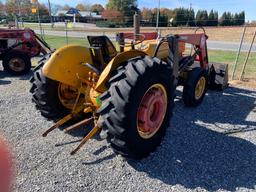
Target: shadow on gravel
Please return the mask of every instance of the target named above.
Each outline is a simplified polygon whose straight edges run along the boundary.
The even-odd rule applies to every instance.
[[[0,78],[0,85],[7,85],[11,83],[11,81],[7,80],[1,80]]]
[[[16,76],[10,74],[4,71],[1,71],[0,69],[0,80],[4,78],[13,78],[21,80],[29,80],[33,74],[33,72],[31,71],[27,74],[26,75]]]
[[[92,165],[99,164],[107,160],[114,159],[112,158],[116,157],[116,154],[111,154],[109,155],[108,155],[104,157],[94,160],[96,161],[84,162],[81,164],[85,165]]]
[[[129,164],[139,171],[146,172],[150,177],[158,179],[167,184],[174,185],[178,184],[190,189],[194,189],[199,187],[211,191],[222,189],[226,190],[233,191],[240,187],[250,189],[255,189],[256,183],[256,145],[244,139],[229,136],[219,132],[208,129],[209,124],[213,125],[217,123],[230,124],[229,126],[235,126],[239,125],[243,128],[252,127],[256,128],[256,121],[246,120],[249,114],[255,106],[256,92],[235,88],[229,88],[224,93],[220,92],[209,92],[203,104],[197,108],[184,108],[182,102],[177,102],[174,117],[171,123],[171,127],[168,131],[162,146],[148,158],[139,162],[129,161]],[[217,128],[217,130],[226,131],[223,125],[222,129]],[[205,123],[206,124],[198,124],[198,121]]]

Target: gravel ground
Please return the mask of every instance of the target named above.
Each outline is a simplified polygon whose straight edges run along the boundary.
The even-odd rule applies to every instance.
[[[41,117],[32,104],[29,92],[29,81],[30,75],[19,77],[11,77],[0,70],[0,131],[12,145],[13,151],[16,157],[16,170],[17,174],[15,190],[20,192],[41,191],[165,191],[256,191],[256,114],[255,110],[256,96],[256,90],[233,87],[228,88],[224,93],[209,91],[202,105],[196,108],[185,108],[181,100],[177,98],[174,116],[171,120],[171,125],[161,146],[150,157],[138,162],[125,160],[121,157],[114,154],[111,149],[106,146],[106,141],[90,140],[76,156],[70,156],[69,152],[77,145],[83,134],[81,129],[67,135],[61,130],[55,130],[46,138],[41,137],[42,132],[52,124]],[[230,134],[226,133],[234,130],[238,132]]]

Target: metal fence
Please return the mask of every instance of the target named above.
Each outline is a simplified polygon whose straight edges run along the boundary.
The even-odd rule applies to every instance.
[[[254,42],[256,27],[247,27],[246,29],[243,27],[206,27],[205,30],[209,38],[208,41],[209,62],[220,62],[229,64],[229,71],[230,79],[242,79],[244,80],[254,78],[256,77],[256,47]],[[70,44],[88,45],[87,36],[90,35],[106,35],[113,41],[115,41],[116,32],[132,32],[133,28],[99,28],[92,24],[80,23],[72,24],[74,23],[56,23],[52,29],[50,24],[41,24],[41,29],[38,24],[25,24],[25,27],[30,27],[34,29],[36,33],[40,34],[51,47],[58,48],[65,45]],[[167,27],[163,28],[159,28],[159,33],[163,36],[168,34],[195,33],[196,28],[190,27]],[[142,27],[140,31],[147,32],[157,31],[152,27]]]

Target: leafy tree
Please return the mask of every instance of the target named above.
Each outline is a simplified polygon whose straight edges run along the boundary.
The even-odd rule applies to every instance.
[[[19,0],[19,3],[18,1],[20,8],[20,14],[22,15],[26,15],[26,16],[31,14],[31,1],[29,0]]]
[[[211,10],[208,17],[208,26],[217,26],[218,24],[218,12],[213,12],[215,11]]]
[[[5,14],[4,9],[5,9],[5,5],[1,2],[0,3],[0,16],[3,16]]]
[[[151,21],[152,19],[153,13],[152,15],[152,10],[147,8],[143,8],[141,11],[141,15],[143,20],[146,20]]]
[[[186,24],[188,20],[187,21],[186,16],[185,9],[183,8],[177,8],[175,9],[174,10],[173,25],[174,26],[186,25]]]
[[[232,14],[229,12],[224,12],[221,17],[219,21],[219,24],[222,26],[228,26],[232,25]]]
[[[232,20],[232,14],[229,12],[227,12],[226,17],[226,25],[229,26],[233,25]]]
[[[235,13],[232,18],[232,24],[235,25],[239,25],[239,22],[240,18],[238,13]]]
[[[41,17],[42,16],[49,16],[49,11],[47,7],[43,4],[39,4],[39,9]]]
[[[175,13],[174,14],[174,10],[170,9],[162,8],[160,11],[160,13],[166,15],[168,18],[168,25],[170,21],[172,18],[173,18]]]
[[[214,14],[213,10],[211,10],[208,17],[209,21],[208,22],[208,26],[214,26]]]
[[[78,3],[75,8],[79,10],[80,11],[90,11],[91,9],[91,5],[87,3]]]
[[[218,25],[219,15],[217,11],[215,11],[214,14],[214,20],[215,20],[214,24],[217,26]]]
[[[239,15],[239,20],[238,24],[240,25],[244,25],[245,23],[245,13],[243,10]]]
[[[195,24],[195,14],[193,9],[179,8],[175,8],[177,9],[171,10],[169,12],[168,20],[172,19],[172,25],[175,26],[183,26],[181,25],[194,26]]]
[[[104,11],[104,7],[100,4],[95,4],[91,6],[91,10],[92,12],[96,12],[98,14],[102,13]]]
[[[123,21],[125,22],[129,21],[133,19],[134,12],[137,11],[138,11],[137,6],[137,0],[109,0],[106,6],[108,8],[106,9],[120,11],[122,13],[123,17]]]
[[[219,25],[221,26],[225,26],[226,25],[225,21],[226,22],[227,15],[226,12],[223,12],[223,13],[219,20]]]
[[[80,11],[86,11],[86,6],[84,4],[80,3],[78,4],[77,4],[75,8],[79,10]]]
[[[63,10],[68,11],[71,7],[68,5],[64,5],[62,9]]]
[[[6,0],[5,6],[7,14],[9,15],[10,14],[16,14],[17,13],[16,6],[16,4],[19,2],[16,0]]]
[[[168,16],[164,14],[160,14],[159,17],[159,27],[167,27],[168,25]]]
[[[198,10],[197,14],[196,15],[196,25],[199,26],[206,26],[208,23],[207,24],[208,20],[208,14],[206,10]]]
[[[121,5],[122,7],[121,2],[121,0],[109,0],[106,6],[107,9],[112,10],[116,10],[121,11]]]
[[[230,12],[224,12],[221,17],[219,21],[219,25],[223,26],[238,25],[243,25],[245,22],[245,12],[243,11],[240,13],[231,14]]]
[[[187,10],[187,15],[186,16],[188,19],[187,25],[190,26],[195,26],[195,13],[193,9],[189,9],[191,10]]]
[[[108,10],[104,10],[102,13],[102,16],[103,18],[109,20],[107,21],[116,22],[121,22],[123,20],[123,16],[121,12],[116,10],[112,10],[106,9]]]

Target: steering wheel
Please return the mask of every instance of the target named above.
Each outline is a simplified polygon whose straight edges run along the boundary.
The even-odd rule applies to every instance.
[[[120,46],[121,47],[131,47],[139,44],[143,42],[145,39],[146,38],[145,35],[141,34],[130,34],[132,35],[128,35],[124,37],[124,41],[124,42],[123,46],[121,43]],[[126,39],[130,39],[132,41],[128,42],[125,41]],[[139,38],[139,40],[135,40],[137,39],[138,36]]]

